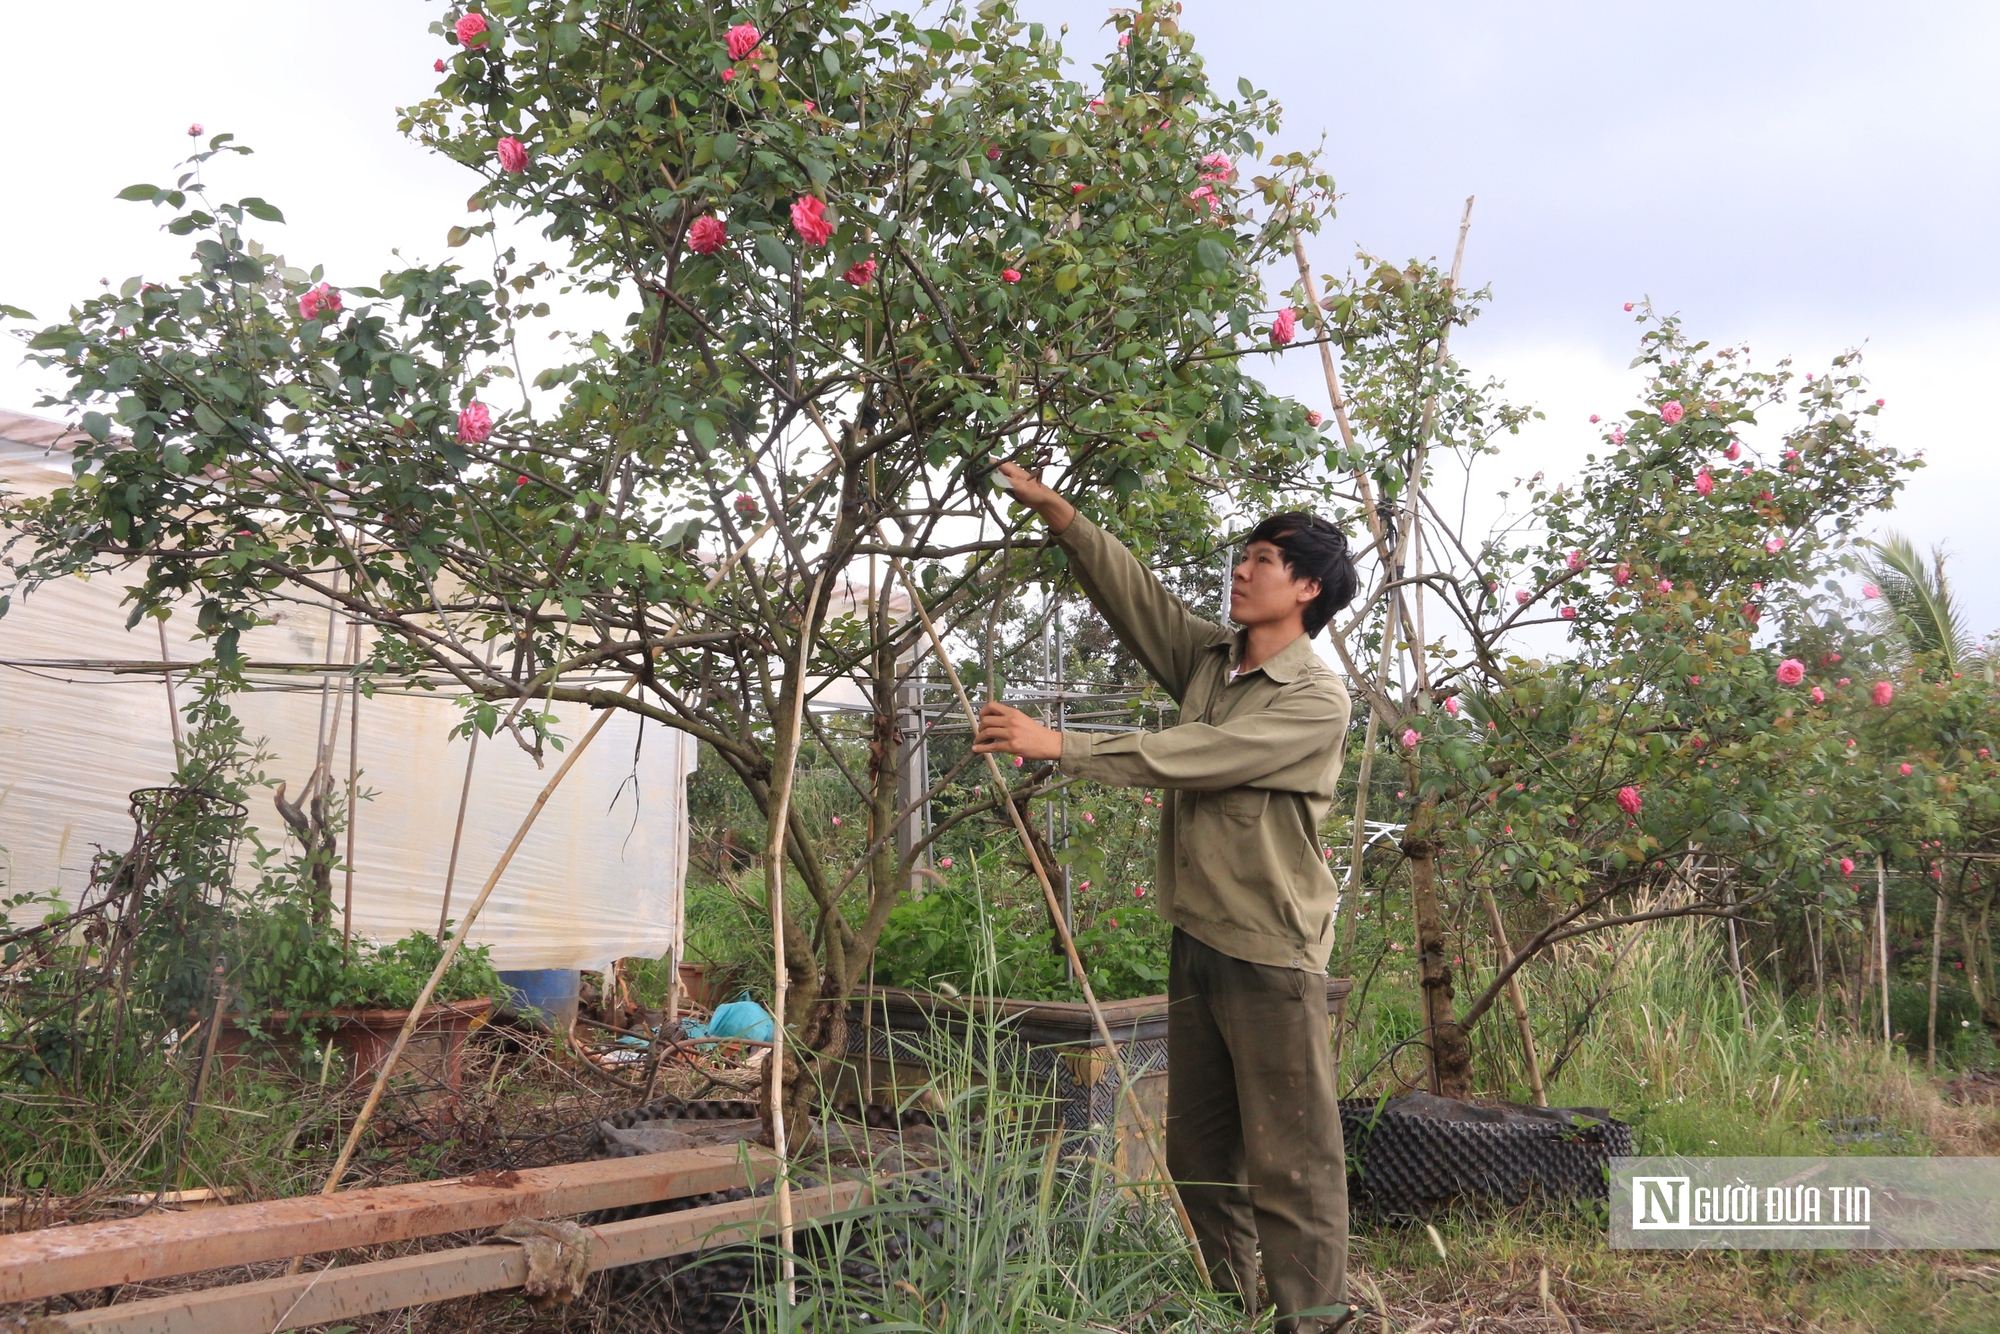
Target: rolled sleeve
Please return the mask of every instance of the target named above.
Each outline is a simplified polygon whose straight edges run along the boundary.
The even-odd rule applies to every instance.
[[[1114,785],[1204,791],[1221,790],[1241,786],[1288,786],[1295,768],[1341,744],[1349,710],[1343,693],[1303,680],[1283,690],[1268,706],[1219,724],[1185,723],[1165,731],[1091,735],[1065,730],[1061,766],[1068,774]]]

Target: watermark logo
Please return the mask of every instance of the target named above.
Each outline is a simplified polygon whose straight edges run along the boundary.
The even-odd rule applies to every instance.
[[[1620,1158],[1612,1161],[1611,1244],[1627,1248],[2000,1248],[2000,1158],[1847,1158]]]

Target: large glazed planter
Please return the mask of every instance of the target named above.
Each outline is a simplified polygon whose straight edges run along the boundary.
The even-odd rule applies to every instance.
[[[431,1005],[422,1014],[395,1066],[392,1084],[412,1095],[419,1104],[455,1103],[461,1084],[465,1039],[472,1029],[486,1022],[494,1004],[489,997]],[[406,1009],[355,1009],[308,1016],[316,1033],[326,1036],[346,1056],[350,1086],[375,1079],[411,1012]],[[246,1026],[239,1016],[230,1016],[217,1038],[217,1054],[224,1072],[247,1062],[273,1058],[295,1066],[302,1060],[304,1044],[300,1034],[288,1030],[290,1015],[275,1011],[253,1026]]]
[[[1109,1159],[1128,1180],[1161,1176],[1121,1089],[1118,1072],[1084,1003],[953,997],[891,988],[873,988],[852,999],[847,1031],[847,1063],[834,1082],[831,1101],[895,1105],[933,1105],[938,1084],[951,1073],[933,1066],[945,1038],[962,1051],[965,1033],[991,1031],[997,1039],[994,1062],[1049,1098],[1046,1130],[1062,1134],[1073,1150]],[[1134,1085],[1133,1092],[1146,1120],[1164,1126],[1167,1077],[1167,996],[1154,996],[1100,1003],[1106,1023]],[[1327,1007],[1337,1024],[1352,984],[1345,978],[1326,978]]]

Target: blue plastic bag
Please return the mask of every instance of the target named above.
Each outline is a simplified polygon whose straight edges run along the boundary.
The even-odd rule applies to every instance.
[[[771,1042],[774,1032],[773,1019],[769,1012],[746,992],[739,1000],[716,1007],[709,1022],[687,1021],[682,1026],[685,1036],[690,1039],[716,1039],[737,1038],[761,1042]]]

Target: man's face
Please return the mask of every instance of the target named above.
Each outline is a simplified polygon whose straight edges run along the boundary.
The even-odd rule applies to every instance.
[[[1287,620],[1318,596],[1320,588],[1318,580],[1295,578],[1286,566],[1280,549],[1270,541],[1251,542],[1233,573],[1230,602],[1230,619],[1245,628]]]

